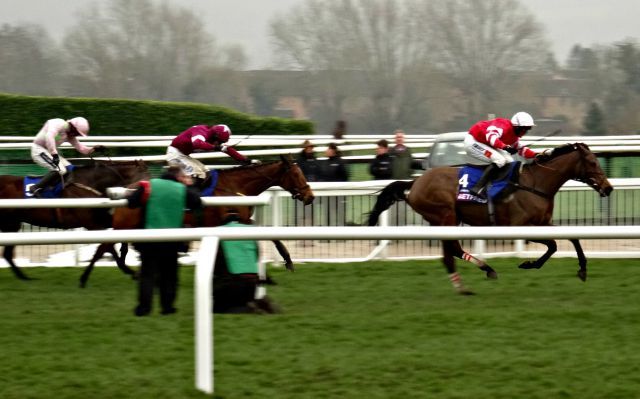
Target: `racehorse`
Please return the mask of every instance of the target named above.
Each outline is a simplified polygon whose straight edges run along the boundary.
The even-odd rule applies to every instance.
[[[551,226],[555,195],[564,183],[570,180],[582,181],[599,193],[601,197],[609,196],[613,189],[597,160],[586,144],[574,143],[556,148],[548,154],[538,154],[533,163],[523,166],[517,183],[511,183],[513,193],[495,204],[495,224],[505,226]],[[456,201],[458,190],[459,168],[451,167],[439,167],[427,171],[415,181],[399,181],[391,183],[382,190],[369,217],[369,226],[375,225],[380,214],[398,200],[404,200],[432,226],[453,226],[463,223],[475,226],[490,225],[490,219],[487,204]],[[455,289],[462,294],[473,294],[464,286],[456,268],[454,257],[469,261],[478,266],[491,279],[497,278],[497,273],[485,262],[464,251],[458,240],[443,240],[444,257],[443,261]],[[519,267],[524,269],[539,268],[556,252],[557,246],[555,240],[530,240],[547,245],[547,250],[539,259],[522,263]],[[571,239],[578,256],[579,266],[578,277],[585,282],[587,275],[587,261],[578,239]],[[405,197],[405,190],[410,190],[409,194]]]
[[[65,183],[61,193],[61,198],[73,198],[104,197],[106,188],[115,185],[126,185],[149,176],[147,166],[141,161],[102,161],[92,160],[89,164],[77,166],[65,176]],[[0,209],[0,230],[4,232],[18,232],[22,222],[38,226],[65,229],[83,227],[90,230],[105,229],[111,227],[111,216],[108,209],[70,208],[15,208],[13,209]],[[9,199],[20,199],[25,198],[24,178],[20,176],[2,175],[0,179],[0,198]],[[21,279],[29,279],[16,265],[13,260],[15,246],[8,245],[4,247],[3,256],[16,276]],[[35,199],[28,199],[25,201],[38,201]]]
[[[280,156],[281,160],[255,165],[240,166],[229,169],[218,171],[218,181],[212,196],[256,196],[273,186],[279,186],[291,193],[293,199],[301,201],[306,205],[313,201],[314,195],[303,173],[297,164],[292,161],[290,156]],[[253,207],[245,206],[217,206],[215,207],[205,207],[200,214],[196,213],[187,213],[185,217],[185,225],[196,227],[213,227],[222,225],[230,212],[238,215],[239,222],[250,224]],[[141,227],[142,213],[141,209],[116,208],[113,217],[113,229],[135,229]],[[80,279],[81,288],[85,286],[96,261],[107,251],[113,253],[113,244],[105,243],[99,246],[92,260],[83,273]],[[285,246],[279,241],[273,241],[279,252],[285,259],[285,264],[288,269],[292,268],[291,258]],[[128,249],[127,243],[122,243],[120,258],[116,260],[120,268],[128,274],[133,272],[123,263]]]

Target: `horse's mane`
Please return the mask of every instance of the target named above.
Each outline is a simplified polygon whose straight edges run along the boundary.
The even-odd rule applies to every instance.
[[[117,167],[140,166],[146,166],[142,160],[98,160],[92,159],[85,163],[79,164],[74,164],[75,169],[79,169],[83,170],[86,169],[90,169],[98,167]]]
[[[549,153],[541,154],[536,158],[537,162],[541,163],[545,163],[553,160],[561,156],[568,154],[577,150],[581,148],[589,150],[589,148],[586,144],[582,143],[568,143],[570,144],[565,144],[555,148]]]
[[[274,161],[263,162],[259,164],[257,164],[239,165],[231,168],[218,170],[218,173],[233,172],[254,169],[274,164],[282,162],[281,160],[276,160]]]

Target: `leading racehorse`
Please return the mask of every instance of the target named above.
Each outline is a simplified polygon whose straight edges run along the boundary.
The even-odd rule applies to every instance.
[[[301,201],[306,205],[311,203],[314,199],[314,195],[303,173],[297,164],[292,161],[290,156],[281,156],[281,160],[262,164],[243,166],[218,171],[218,181],[212,194],[214,196],[256,196],[273,186],[279,186],[290,193],[294,199]],[[229,212],[237,213],[241,223],[251,223],[252,207],[246,206],[219,206],[214,207],[205,207],[201,214],[186,214],[185,225],[196,227],[213,227],[222,225]],[[113,229],[133,229],[140,228],[142,218],[140,209],[116,208],[113,218]],[[84,287],[95,263],[108,249],[110,253],[114,244],[106,243],[99,246],[92,260],[83,273],[80,279],[80,285]],[[126,243],[122,245],[120,257],[115,259],[122,270],[129,269],[124,263],[127,249]],[[278,241],[274,241],[279,251],[285,257],[287,268],[291,267],[289,254],[283,244]]]
[[[533,163],[523,166],[517,183],[512,183],[515,190],[511,195],[495,204],[495,224],[506,226],[550,226],[554,207],[554,197],[564,183],[571,179],[585,182],[603,197],[609,196],[613,189],[597,160],[586,144],[576,143],[562,146],[545,155],[539,154]],[[432,226],[453,226],[463,223],[477,226],[490,225],[490,220],[487,205],[474,203],[457,201],[459,168],[449,167],[441,167],[429,170],[416,180],[407,182],[403,181],[393,182],[382,190],[369,217],[369,226],[375,225],[380,214],[398,200],[404,200]],[[496,272],[485,262],[464,251],[457,240],[443,240],[444,263],[454,287],[461,294],[473,293],[464,286],[456,269],[454,257],[470,261],[486,272],[488,278],[497,278]],[[520,268],[540,268],[557,249],[556,241],[552,240],[530,240],[547,245],[547,250],[537,261],[521,263]],[[585,282],[587,274],[586,266],[587,262],[580,244],[576,238],[572,242],[577,252],[580,268],[577,275]],[[406,197],[405,190],[411,190]]]
[[[76,166],[65,178],[65,185],[60,194],[61,198],[79,198],[104,197],[106,188],[115,185],[127,185],[145,178],[149,176],[147,166],[141,161],[99,161],[95,160],[85,165]],[[66,229],[82,227],[92,230],[105,229],[111,227],[111,217],[108,209],[70,208],[15,208],[11,209],[1,208],[0,213],[0,230],[4,232],[18,232],[22,222],[38,226]],[[25,191],[24,178],[20,176],[2,175],[0,179],[0,198],[7,199],[18,199],[25,198]],[[29,279],[17,266],[13,260],[15,246],[9,245],[4,248],[3,256],[17,277],[21,279]],[[36,199],[25,199],[25,201],[39,201]]]

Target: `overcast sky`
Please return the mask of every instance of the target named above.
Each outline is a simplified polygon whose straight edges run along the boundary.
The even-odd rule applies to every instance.
[[[637,18],[640,13],[640,0],[521,0],[545,27],[553,49],[560,63],[564,63],[571,47],[575,44],[590,46],[594,44],[606,44],[629,38],[640,38],[640,23]],[[268,23],[273,16],[307,0],[164,0],[169,3],[189,8],[204,18],[210,31],[216,38],[220,44],[241,44],[249,57],[251,68],[262,68],[271,64],[267,34]],[[61,38],[66,29],[74,23],[75,10],[93,2],[106,0],[0,0],[0,23],[18,23],[29,22],[41,25],[56,39]]]

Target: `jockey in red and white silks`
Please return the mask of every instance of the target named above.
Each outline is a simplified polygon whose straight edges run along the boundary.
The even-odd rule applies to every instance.
[[[510,120],[502,118],[478,122],[471,127],[463,145],[467,155],[479,164],[489,165],[475,185],[469,189],[470,193],[476,196],[482,194],[487,183],[498,174],[499,170],[505,165],[514,161],[512,155],[517,154],[526,159],[530,159],[536,157],[536,152],[521,144],[519,139],[535,125],[533,118],[527,112],[518,112]]]
[[[469,135],[465,138],[464,145],[466,152],[474,161],[478,161],[481,164],[487,164],[494,163],[500,168],[506,164],[514,161],[512,155],[516,153],[526,159],[535,158],[536,152],[521,144],[519,140],[523,135],[535,125],[531,116],[524,112],[519,112],[510,120],[502,118],[497,118],[492,120],[480,121],[473,125],[469,131]]]

